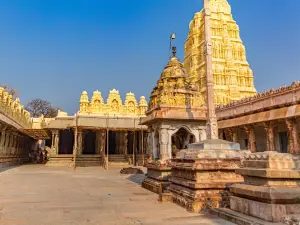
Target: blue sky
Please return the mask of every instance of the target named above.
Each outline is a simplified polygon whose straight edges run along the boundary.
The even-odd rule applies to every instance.
[[[202,5],[202,0],[25,0],[0,0],[0,83],[4,83],[14,87],[19,91],[21,102],[25,104],[33,98],[41,98],[49,101],[55,105],[72,114],[78,109],[78,103],[81,92],[86,89],[90,96],[94,90],[99,89],[105,98],[111,88],[117,88],[123,96],[130,91],[135,93],[137,98],[142,95],[148,96],[168,60],[169,36],[172,32],[176,32],[177,36],[175,43],[177,47],[179,59],[183,60],[183,47],[188,31],[188,25],[195,12],[201,11]],[[292,81],[300,80],[300,30],[299,26],[300,18],[300,0],[228,0],[231,5],[234,18],[240,27],[241,31],[241,37],[247,49],[247,58],[254,73],[256,87],[259,92],[273,87],[277,88],[282,85],[289,85]]]

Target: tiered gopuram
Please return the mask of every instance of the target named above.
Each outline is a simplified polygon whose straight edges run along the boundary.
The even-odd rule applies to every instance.
[[[231,12],[231,8],[227,0],[210,0],[210,7],[211,14],[210,18],[211,24],[212,55],[214,87],[215,92],[214,96],[214,100],[217,105],[225,104],[242,98],[252,96],[256,94],[256,90],[254,86],[253,74],[246,59],[246,51],[240,36],[240,31],[239,27],[233,19]],[[189,76],[191,83],[196,84],[197,90],[200,91],[204,99],[206,94],[206,69],[205,54],[204,27],[203,10],[194,15],[194,17],[189,26],[190,30],[185,45],[185,52],[184,65]]]

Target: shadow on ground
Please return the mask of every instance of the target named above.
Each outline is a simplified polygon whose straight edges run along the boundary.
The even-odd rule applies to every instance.
[[[144,179],[145,179],[145,175],[143,174],[133,174],[135,175],[130,175],[127,179],[130,181],[139,185],[141,185]]]
[[[16,168],[22,166],[21,164],[17,164],[19,165],[7,166],[0,167],[0,173],[3,172],[7,171],[8,170]]]

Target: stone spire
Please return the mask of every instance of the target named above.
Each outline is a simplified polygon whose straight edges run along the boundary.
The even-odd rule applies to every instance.
[[[212,60],[213,80],[215,93],[214,100],[215,104],[218,105],[226,104],[241,98],[252,96],[256,94],[256,90],[254,86],[253,74],[247,61],[245,47],[240,37],[240,31],[239,27],[233,19],[231,12],[231,8],[227,0],[211,0],[207,2],[207,7],[210,11],[210,21],[211,43]],[[189,76],[189,80],[196,85],[198,90],[202,96],[206,96],[206,56],[204,50],[205,39],[204,24],[205,22],[204,9],[194,15],[193,19],[189,25],[190,30],[185,45],[185,52],[184,65]]]

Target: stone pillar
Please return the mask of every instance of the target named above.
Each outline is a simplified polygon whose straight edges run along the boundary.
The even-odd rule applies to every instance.
[[[4,149],[5,155],[9,155],[9,151],[10,139],[10,134],[8,130],[5,132],[5,142]]]
[[[299,154],[300,152],[300,147],[298,137],[298,132],[297,123],[295,119],[293,117],[292,119],[288,119],[285,121],[288,129],[288,152],[291,154]]]
[[[82,130],[78,130],[77,133],[77,155],[81,155],[82,154],[83,146],[82,147],[83,141],[83,132]],[[75,136],[75,133],[74,134]]]
[[[126,155],[128,154],[127,146],[128,144],[128,132],[126,131],[123,132],[124,143],[123,150],[123,154]]]
[[[52,147],[51,147],[53,154],[57,155],[59,152],[59,148],[58,150],[59,146],[59,130],[55,130],[52,132],[54,139],[52,142]]]
[[[172,154],[168,152],[169,137],[168,130],[165,128],[161,128],[160,131],[159,139],[160,153],[160,160],[164,161],[170,159],[170,157],[168,157]]]
[[[226,140],[232,142],[233,140],[233,133],[231,128],[226,128],[228,129],[224,129],[225,135]]]
[[[275,124],[272,122],[265,122],[264,124],[264,128],[266,132],[267,138],[267,151],[275,151],[275,134],[274,130]]]
[[[149,156],[149,159],[150,161],[154,158],[153,153],[153,133],[151,132],[147,132],[147,140],[146,138],[147,142],[147,145],[146,152]]]
[[[13,134],[12,135],[12,148],[11,146],[12,151],[11,149],[12,155],[14,155],[15,157],[16,153],[16,139],[17,137],[15,133]]]
[[[248,150],[252,152],[252,153],[256,152],[256,147],[255,134],[254,127],[253,125],[249,125],[244,127],[245,129],[246,136],[248,137]]]
[[[5,155],[5,146],[6,132],[6,128],[2,128],[1,132],[0,145],[0,155]]]
[[[232,135],[232,141],[236,143],[238,143],[238,132],[237,128],[230,128],[230,131]]]
[[[219,129],[218,135],[220,140],[223,140],[223,134],[224,130],[223,129]]]

